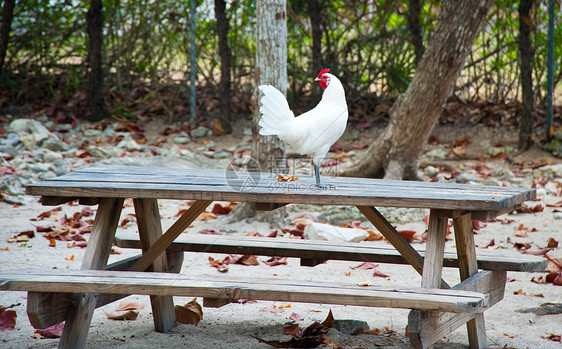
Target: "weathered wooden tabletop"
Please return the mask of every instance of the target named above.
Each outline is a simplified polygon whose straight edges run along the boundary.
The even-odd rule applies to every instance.
[[[125,166],[92,166],[58,177],[27,186],[26,191],[29,195],[84,198],[143,198],[255,202],[333,205],[408,207],[417,208],[495,212],[499,214],[518,206],[525,201],[534,199],[536,194],[534,189],[511,187],[499,187],[413,181],[401,181],[374,179],[339,177],[323,177],[324,183],[334,185],[335,189],[321,190],[315,187],[313,176],[301,176],[299,181],[285,182],[278,182],[272,174],[211,170],[180,169]]]

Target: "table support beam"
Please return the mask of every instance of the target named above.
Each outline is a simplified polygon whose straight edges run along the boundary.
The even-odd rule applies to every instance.
[[[462,282],[478,272],[476,253],[472,225],[471,214],[466,214],[453,219],[456,246],[459,264],[460,275]],[[481,313],[467,323],[467,328],[469,341],[469,345],[471,349],[488,347],[485,326],[484,314]]]
[[[86,251],[81,267],[82,270],[86,269],[101,270],[106,268],[107,262],[109,256],[122,209],[124,200],[120,198],[107,198],[101,200],[99,205]],[[90,293],[77,293],[72,296],[66,319],[65,325],[61,339],[59,343],[59,348],[84,348],[86,344],[86,340],[93,313],[98,295]]]
[[[143,253],[147,251],[158,239],[162,234],[162,230],[157,199],[133,199],[139,233],[140,241],[141,241]],[[165,333],[177,325],[175,314],[174,305],[172,296],[164,296],[150,295],[154,323],[156,332]],[[148,271],[159,272],[168,272],[169,270],[165,253],[161,253],[153,262]]]
[[[161,237],[157,239],[154,243],[132,267],[130,271],[145,271],[153,262],[157,257],[161,255],[168,246],[196,219],[212,202],[208,200],[201,200],[195,202]]]
[[[399,252],[414,269],[421,275],[423,275],[424,259],[396,230],[375,207],[367,206],[356,206],[360,211]],[[450,288],[448,284],[443,280],[441,280],[440,288]]]

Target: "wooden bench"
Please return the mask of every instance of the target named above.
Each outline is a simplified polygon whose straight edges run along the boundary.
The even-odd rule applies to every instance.
[[[33,324],[40,327],[66,320],[65,328],[59,344],[60,348],[84,348],[94,308],[130,294],[150,294],[156,331],[165,332],[176,325],[172,295],[204,296],[204,305],[220,306],[238,298],[409,308],[408,335],[413,348],[426,348],[461,325],[467,324],[470,347],[487,347],[483,312],[503,297],[506,270],[539,270],[545,262],[525,257],[518,260],[503,256],[483,256],[478,260],[474,243],[471,220],[491,218],[515,209],[525,201],[536,198],[533,189],[349,178],[326,178],[326,183],[334,185],[336,190],[317,190],[313,178],[303,178],[295,183],[277,183],[266,174],[246,173],[210,170],[194,170],[109,166],[96,166],[28,186],[27,194],[41,196],[44,205],[54,205],[77,199],[83,204],[98,204],[98,210],[80,271],[43,270],[21,271],[5,271],[0,274],[0,290],[28,290],[28,313]],[[313,242],[284,242],[277,240],[262,242],[249,237],[239,248],[222,238],[204,247],[206,251],[292,256],[302,258],[305,265],[313,265],[327,259],[368,260],[410,264],[422,277],[421,288],[405,290],[382,289],[352,285],[326,285],[322,283],[282,280],[232,280],[223,275],[212,278],[205,276],[193,278],[172,273],[180,270],[184,250],[200,251],[205,242],[175,240],[214,200],[222,201],[255,202],[257,207],[270,209],[290,203],[356,206],[393,246],[399,254],[388,249],[338,246]],[[413,249],[374,206],[430,208],[427,243],[424,253]],[[143,254],[111,265],[106,265],[125,198],[133,198],[140,238],[120,239],[119,243],[142,248]],[[157,199],[196,200],[190,207],[166,232],[162,233]],[[462,283],[451,287],[441,278],[443,265],[459,268]],[[453,219],[457,258],[444,250],[448,219]],[[478,270],[479,267],[502,270]]]
[[[202,252],[211,253],[238,254],[251,254],[263,256],[278,256],[300,258],[301,266],[314,266],[329,260],[338,260],[398,264],[409,264],[405,258],[393,247],[374,247],[364,243],[319,241],[254,237],[244,238],[228,236],[212,236],[189,234],[182,234],[168,247],[168,251]],[[498,251],[483,250],[477,252],[478,269],[502,271],[537,272],[544,271],[547,265],[547,260],[539,256],[505,253]],[[127,232],[117,234],[115,240],[116,246],[123,248],[142,249],[141,242],[138,234]],[[459,268],[459,263],[456,250],[444,250],[443,267]],[[423,258],[425,253],[422,249],[415,249]]]

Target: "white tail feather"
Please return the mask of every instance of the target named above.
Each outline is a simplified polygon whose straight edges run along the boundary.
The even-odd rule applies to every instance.
[[[294,114],[290,109],[287,101],[284,95],[274,87],[270,85],[262,85],[258,87],[264,94],[260,101],[261,105],[260,110],[262,117],[258,124],[262,127],[259,132],[262,135],[278,135],[283,131],[287,129],[289,123],[291,123],[294,119]]]

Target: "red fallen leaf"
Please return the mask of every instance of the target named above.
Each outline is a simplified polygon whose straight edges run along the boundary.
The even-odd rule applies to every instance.
[[[496,244],[495,245],[495,240],[493,239],[484,247],[487,248],[491,248],[495,246]]]
[[[259,265],[259,263],[256,256],[254,255],[244,255],[237,261],[236,262],[237,264],[250,265]]]
[[[129,223],[136,223],[136,216],[132,215],[133,214],[129,214],[123,218],[120,223],[120,226],[123,227]]]
[[[545,296],[542,293],[538,294],[528,292],[521,289],[520,289],[516,291],[515,290],[514,295],[521,295],[537,297],[543,298]]]
[[[382,272],[376,268],[375,267],[373,274],[374,277],[388,277],[390,276]]]
[[[65,322],[62,322],[48,327],[44,329],[40,330],[40,335],[47,338],[60,338],[62,335],[65,324]]]
[[[307,337],[318,336],[322,334],[324,334],[328,332],[328,327],[323,324],[316,321],[303,330],[302,337]]]
[[[352,146],[352,148],[362,150],[360,149],[364,149],[368,147],[369,145],[365,143],[353,143]]]
[[[90,152],[86,150],[79,150],[75,151],[74,155],[79,158],[83,158],[91,156]]]
[[[544,277],[545,276],[541,276],[538,278],[532,277],[531,282],[538,284],[542,284],[546,283],[546,281]]]
[[[562,272],[552,272],[548,274],[547,274],[545,278],[545,280],[547,283],[551,283],[558,286],[562,286]]]
[[[0,331],[13,330],[14,330],[16,322],[17,315],[16,311],[12,310],[5,310],[5,308],[1,306],[0,307]]]
[[[287,263],[287,257],[281,257],[276,256],[272,257],[266,261],[263,261],[263,263],[269,266],[286,265]]]
[[[245,235],[247,236],[252,237],[264,237],[263,235],[257,232],[249,232]]]
[[[350,267],[350,268],[355,270],[356,269],[365,270],[370,269],[374,269],[379,265],[373,262],[364,262],[354,267]]]
[[[562,271],[562,258],[555,258],[551,257],[547,254],[543,256],[549,261],[547,268],[547,270],[553,270],[557,271],[557,269],[561,271]],[[551,267],[550,263],[551,264],[552,262],[553,266]]]
[[[35,232],[32,230],[28,230],[26,231],[20,232],[20,233],[16,235],[19,236],[26,236],[30,239],[35,237]]]
[[[302,331],[299,326],[299,324],[294,324],[286,326],[283,329],[283,333],[286,335],[290,335],[295,338],[301,338],[302,336]],[[293,312],[291,316],[296,315],[295,312],[294,314]],[[296,319],[291,319],[294,320]]]
[[[526,250],[521,253],[532,255],[537,255],[539,256],[547,254],[549,252],[555,248],[546,247],[548,248],[544,248],[537,250]]]
[[[213,229],[207,228],[209,229],[204,229],[198,232],[201,234],[218,235],[224,235],[225,233],[220,231],[220,230]]]
[[[515,244],[514,242],[514,246],[517,250],[521,250],[521,249],[525,250],[531,248],[532,245],[530,243],[526,242],[524,243],[520,242],[516,242]]]
[[[557,203],[553,204],[546,204],[547,207],[562,207],[562,201],[558,201]]]
[[[284,312],[284,309],[286,308],[281,308],[274,305],[270,305],[270,306],[262,308],[260,311],[265,312],[270,312],[274,314],[278,314]]]
[[[477,231],[487,226],[486,224],[478,220],[472,220],[472,226],[474,231]]]
[[[329,151],[333,153],[338,153],[342,151],[343,149],[342,145],[338,142],[336,142],[330,147]]]
[[[276,230],[272,232],[268,235],[267,236],[267,237],[272,238],[273,238],[277,237],[278,231]]]
[[[52,226],[36,226],[36,232],[39,233],[44,233],[52,231],[54,227]]]
[[[546,336],[541,336],[541,338],[556,342],[562,342],[562,336],[560,335],[555,335],[551,333]]]
[[[231,212],[233,208],[233,206],[223,206],[219,203],[216,203],[213,207],[212,211],[211,212],[216,215],[225,215]]]
[[[269,345],[276,348],[315,348],[324,343],[324,338],[320,336],[309,337],[299,338],[300,339],[293,338],[288,341],[266,340],[250,335],[253,338],[257,340],[262,343]]]
[[[547,244],[547,247],[557,248],[559,243],[558,241],[551,237],[550,237]]]
[[[303,317],[298,314],[293,312],[289,317],[290,320],[299,321],[303,321],[304,319]]]
[[[91,208],[89,207],[84,207],[81,212],[81,215],[84,217],[88,217],[93,215],[93,212]]]
[[[83,248],[87,247],[87,241],[83,241],[76,243],[77,242],[72,242],[67,245],[68,248],[78,247]]]
[[[125,321],[134,321],[138,317],[139,313],[138,311],[130,310],[129,311],[120,313],[106,313],[107,318],[112,320]]]
[[[412,230],[401,230],[397,232],[403,237],[403,238],[409,242],[411,242],[414,240],[414,236],[416,233],[416,231]]]

